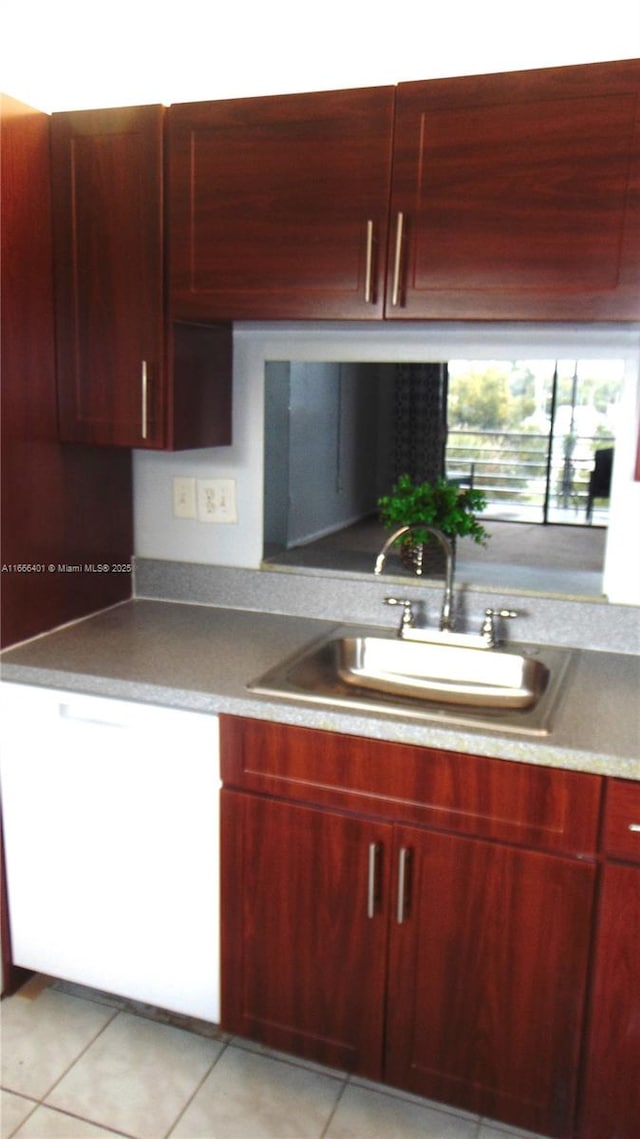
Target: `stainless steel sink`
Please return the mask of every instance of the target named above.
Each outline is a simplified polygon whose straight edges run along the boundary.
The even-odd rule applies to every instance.
[[[385,637],[364,635],[338,638],[335,643],[337,673],[345,683],[379,692],[437,701],[441,703],[486,708],[524,709],[533,707],[545,691],[549,677],[549,668],[543,661],[520,652],[460,647],[389,639]]]
[[[548,734],[571,656],[570,649],[517,644],[495,649],[482,649],[402,640],[379,629],[343,626],[280,664],[250,684],[248,689],[262,694],[354,710],[365,710],[413,719],[465,724],[536,735]]]

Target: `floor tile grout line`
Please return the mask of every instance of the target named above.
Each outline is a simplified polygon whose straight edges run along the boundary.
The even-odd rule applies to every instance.
[[[218,1064],[224,1054],[227,1050],[231,1042],[229,1040],[222,1042],[222,1046],[219,1052],[183,1106],[174,1119],[164,1137],[164,1139],[169,1139],[178,1124],[184,1115],[196,1096]]]
[[[56,1114],[96,1126],[95,1122],[83,1116],[55,1107],[44,1102],[11,1090],[2,1086],[2,1090],[20,1099],[32,1104],[32,1108],[17,1124],[7,1137],[7,1139],[12,1139],[41,1107]],[[109,1125],[99,1124],[102,1129],[110,1132],[119,1139],[137,1139],[137,1137],[125,1132],[115,1130]]]
[[[16,1133],[32,1116],[37,1109],[42,1108],[55,1113],[60,1116],[84,1123],[110,1133],[118,1139],[140,1139],[134,1133],[118,1130],[112,1126],[61,1108],[42,1102],[40,1102],[34,1105],[34,1112],[29,1113],[27,1117],[19,1123],[17,1127],[7,1139],[11,1139]]]
[[[342,1081],[342,1085],[339,1090],[335,1102],[327,1120],[318,1137],[318,1139],[325,1139],[329,1128],[335,1116],[341,1102],[346,1092],[347,1087],[349,1083],[349,1078],[348,1076]]]
[[[214,1022],[203,1021],[198,1018],[164,1009],[159,1006],[147,1006],[139,1007],[139,1003],[126,997],[121,997],[101,990],[92,995],[89,987],[81,986],[83,992],[73,992],[66,982],[57,982],[50,986],[51,991],[60,992],[75,999],[86,1000],[98,1006],[111,1008],[118,1013],[123,1013],[192,1034],[201,1038],[229,1043],[232,1037],[226,1033]],[[199,1023],[206,1027],[201,1029],[195,1026]],[[214,1034],[204,1028],[216,1030]]]
[[[32,1101],[37,1105],[50,1106],[46,1103],[46,1099],[61,1081],[72,1069],[75,1065],[85,1054],[99,1038],[119,1014],[120,1010],[114,1009],[112,1016],[104,1023],[96,1033],[81,1049],[68,1064],[66,1068],[62,1072],[45,1091],[40,1097],[25,1093],[4,1083],[1,1084],[2,1090],[6,1091]]]
[[[138,1137],[99,1122],[47,1103],[47,1098],[121,1014],[128,1015],[179,1030],[219,1044],[221,1049],[174,1120],[164,1138],[170,1139],[171,1134],[201,1088],[230,1046],[236,1047],[255,1055],[304,1071],[317,1072],[341,1085],[332,1111],[318,1138],[323,1139],[348,1086],[368,1088],[369,1084],[376,1085],[371,1089],[386,1097],[408,1103],[415,1103],[420,1098],[399,1088],[374,1081],[358,1084],[358,1075],[333,1069],[321,1070],[321,1066],[308,1064],[301,1058],[275,1052],[269,1049],[261,1050],[251,1047],[251,1041],[242,1037],[220,1033],[214,1036],[199,1032],[193,1027],[176,1025],[156,1017],[142,1009],[129,1009],[126,1004],[93,999],[92,1004],[112,1010],[112,1014],[78,1053],[40,1098],[1,1084],[2,1089],[33,1105],[32,1109],[7,1139],[12,1139],[16,1132],[41,1106],[94,1126],[100,1126],[125,1139],[138,1139]],[[452,1118],[476,1124],[472,1139],[479,1139],[484,1125],[505,1131],[505,1135],[510,1139],[512,1133],[506,1124],[480,1116],[473,1117],[459,1112],[453,1107],[430,1100],[423,1105]],[[91,1000],[91,996],[82,996],[60,990],[75,1000]],[[533,1132],[532,1139],[538,1139]]]
[[[89,1050],[120,1014],[119,1010],[114,1010],[113,1014],[102,1026],[92,1039],[87,1043],[46,1091],[39,1101],[43,1106],[51,1107],[46,1103],[46,1099],[75,1066],[78,1062]]]
[[[32,1110],[28,1112],[26,1116],[21,1120],[11,1132],[7,1139],[11,1139],[16,1133],[33,1115],[41,1105],[39,1101],[34,1101],[29,1097],[20,1096],[20,1093],[12,1092],[10,1094],[17,1095],[22,1099],[26,1099],[32,1103]],[[5,1089],[3,1086],[3,1090],[9,1091],[11,1089]]]
[[[363,1083],[357,1083],[358,1079],[366,1079],[352,1074],[347,1076],[347,1083],[356,1088],[373,1091],[377,1093],[403,1102],[434,1111],[438,1111],[442,1114],[464,1122],[473,1122],[479,1128],[483,1122],[483,1117],[457,1108],[444,1102],[440,1102],[408,1091],[400,1087],[389,1085],[373,1080],[367,1080]]]
[[[250,1046],[252,1042],[247,1038],[233,1036],[229,1039],[228,1044],[251,1054],[265,1058],[292,1067],[321,1075],[329,1079],[333,1079],[340,1082],[348,1079],[348,1073],[326,1067],[318,1062],[308,1061],[301,1057],[272,1050],[265,1046],[263,1051]]]

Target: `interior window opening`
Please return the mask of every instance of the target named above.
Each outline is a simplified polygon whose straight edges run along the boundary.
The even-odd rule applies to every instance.
[[[463,540],[458,545],[456,576],[458,583],[584,596],[601,595],[619,397],[623,387],[623,359],[469,359],[411,363],[369,363],[267,362],[265,392],[265,563],[367,575],[387,534],[379,520],[378,500],[405,473],[418,482],[443,477],[461,487],[472,486],[482,491],[487,503],[480,516],[491,537],[486,547]]]

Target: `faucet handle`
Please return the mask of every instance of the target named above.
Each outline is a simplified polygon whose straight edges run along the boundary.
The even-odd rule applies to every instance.
[[[508,609],[502,609],[496,610],[492,608],[486,608],[484,618],[481,629],[481,634],[485,640],[486,644],[491,648],[495,643],[495,629],[494,618],[513,619],[519,615],[517,611]]]
[[[402,606],[402,614],[399,631],[400,635],[405,628],[414,628],[414,616],[412,607],[413,601],[408,598],[398,598],[391,596],[384,597],[384,603],[391,606]]]

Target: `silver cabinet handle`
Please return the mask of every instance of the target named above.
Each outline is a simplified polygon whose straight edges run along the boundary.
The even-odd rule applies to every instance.
[[[640,824],[636,824],[632,823],[628,826],[629,831],[633,832],[634,833],[640,833]]]
[[[368,220],[366,226],[366,254],[365,277],[364,300],[366,305],[372,303],[372,284],[373,262],[373,249],[374,227],[373,220]]]
[[[381,843],[369,843],[368,860],[368,880],[367,903],[367,916],[370,920],[375,917],[377,896],[377,881],[378,863],[381,850]]]
[[[408,883],[408,874],[411,852],[409,848],[404,847],[400,849],[398,867],[398,885],[397,912],[396,916],[398,926],[405,922],[407,906],[406,899]]]
[[[142,360],[141,367],[141,431],[142,439],[145,440],[148,438],[148,366],[146,360]]]
[[[400,283],[401,261],[404,220],[404,216],[402,212],[398,212],[397,216],[395,249],[392,293],[391,304],[396,308],[399,304]]]

